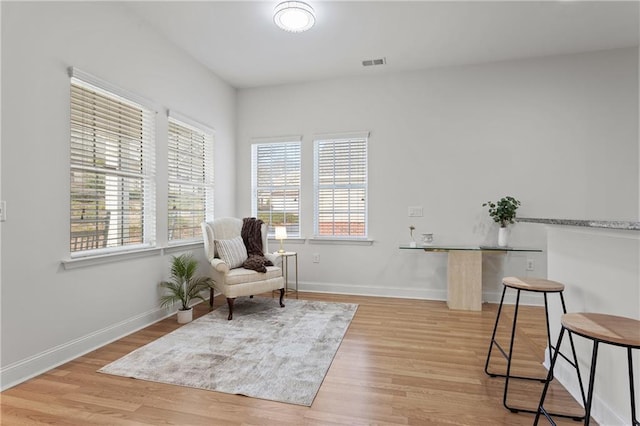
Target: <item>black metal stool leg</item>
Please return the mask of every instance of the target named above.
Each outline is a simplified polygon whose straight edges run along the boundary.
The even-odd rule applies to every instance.
[[[569,332],[568,335],[570,342],[571,349],[572,353],[573,361],[570,360],[565,356],[561,353],[559,354],[576,369],[577,376],[579,384],[583,406],[586,407],[586,399],[584,387],[582,377],[579,366],[572,332]],[[563,312],[566,315],[567,311],[564,299],[562,292],[561,291],[560,296]],[[584,418],[577,417],[573,420],[583,420]]]
[[[487,356],[485,366],[485,373],[492,377],[496,377],[496,375],[488,371],[488,368],[490,360],[493,347],[495,342],[495,338],[501,313],[501,312],[506,291],[506,286],[503,286],[503,290],[501,299],[496,318],[495,324],[493,330],[491,339]]]
[[[544,298],[545,312],[546,326],[547,338],[547,342],[549,350],[549,360],[551,360],[552,356],[553,356],[552,351],[551,335],[550,330],[548,304],[547,293],[543,293]],[[562,296],[562,293],[559,294]],[[547,377],[547,381],[549,380]]]
[[[554,349],[554,354],[551,360],[550,366],[544,388],[543,389],[534,424],[537,425],[541,414],[545,416],[552,425],[556,425],[551,416],[570,418],[577,422],[585,419],[585,416],[573,416],[565,414],[549,413],[544,408],[544,401],[551,382],[554,378],[554,369],[559,355],[560,356],[576,369],[577,374],[584,406],[586,407],[586,403],[583,385],[577,359],[575,348],[571,331],[562,326],[560,332],[557,343]],[[560,351],[565,331],[568,334],[570,341],[572,351],[573,361],[570,360]]]
[[[551,424],[555,425],[555,423],[547,412],[544,408],[544,401],[553,376],[553,371],[560,351],[558,350],[561,346],[561,344],[565,330],[563,326],[560,331],[558,341],[556,345],[556,349],[554,354],[551,360],[550,367],[548,373],[547,380],[544,385],[535,419],[533,424],[536,426],[539,421],[540,415],[543,414]]]
[[[639,426],[640,424],[637,418],[635,404],[634,380],[633,371],[632,351],[631,347],[627,347],[628,359],[629,378],[630,386],[630,392],[631,408],[632,426]]]
[[[561,292],[559,293],[562,307],[564,315],[565,314],[567,313],[566,305],[564,300],[563,293]]]
[[[593,345],[591,365],[588,391],[587,398],[587,403],[585,407],[585,420],[584,425],[587,426],[590,424],[590,415],[593,397],[594,384],[595,380],[596,366],[597,362],[598,346],[599,342],[596,340],[594,340]]]
[[[515,336],[519,306],[519,302],[521,290],[518,288],[517,293],[512,329],[511,338],[507,361],[507,367],[505,379],[505,384],[503,398],[503,405],[512,412],[516,413],[519,411],[508,406],[507,401],[508,390],[510,375],[511,365],[512,361]]]
[[[581,393],[582,400],[583,404],[583,407],[586,407],[586,398],[581,374],[580,369],[577,358],[577,355],[574,342],[572,333],[568,332],[572,353],[573,361],[569,360],[565,356],[561,354],[569,363],[571,365],[576,369],[577,376]],[[583,420],[586,418],[584,417],[574,417],[573,419],[577,421]]]

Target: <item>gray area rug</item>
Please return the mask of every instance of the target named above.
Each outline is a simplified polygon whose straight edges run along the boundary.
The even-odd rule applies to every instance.
[[[233,320],[227,321],[228,308],[222,307],[138,349],[98,370],[99,372],[145,380],[211,390],[307,406],[311,405],[328,369],[357,309],[358,304],[333,303],[286,299],[284,308],[280,308],[276,298],[238,298],[235,303]]]

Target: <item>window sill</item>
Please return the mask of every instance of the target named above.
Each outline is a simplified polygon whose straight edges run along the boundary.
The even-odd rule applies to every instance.
[[[294,238],[288,238],[283,241],[283,245],[290,244],[305,244],[306,240],[311,244],[343,245],[354,245],[369,246],[374,244],[374,240],[370,239],[357,239],[335,238],[312,238],[296,237]],[[269,237],[269,247],[279,246],[280,241],[273,238]]]
[[[283,244],[303,244],[306,242],[306,238],[300,237],[291,237],[293,238],[288,238],[283,240]],[[276,238],[269,237],[268,240],[270,246],[273,245],[278,245],[280,244],[280,240],[274,239]]]
[[[341,245],[351,245],[370,246],[374,244],[374,240],[370,239],[355,239],[333,238],[310,238],[309,241],[310,244],[318,244]]]
[[[126,260],[153,256],[202,249],[204,242],[201,240],[199,241],[177,242],[163,248],[159,247],[141,249],[102,254],[73,258],[63,259],[61,262],[65,270],[68,270]]]
[[[168,253],[172,253],[190,250],[203,249],[203,240],[193,241],[173,243],[169,243],[169,245],[163,249],[163,253],[167,254]]]
[[[65,270],[68,270],[108,263],[117,262],[123,260],[127,260],[135,258],[149,257],[163,254],[163,248],[146,248],[143,249],[119,252],[92,256],[64,259],[61,262]]]

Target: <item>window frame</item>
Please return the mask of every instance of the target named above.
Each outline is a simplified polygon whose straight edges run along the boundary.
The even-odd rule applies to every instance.
[[[258,206],[258,195],[259,191],[272,191],[276,190],[287,191],[297,191],[297,211],[291,212],[284,211],[285,219],[287,214],[297,215],[298,219],[297,228],[297,232],[292,232],[292,226],[287,225],[287,238],[301,238],[302,234],[301,220],[302,218],[301,204],[302,190],[302,136],[289,136],[285,137],[263,138],[252,139],[251,150],[251,212],[254,217],[259,217]],[[262,147],[272,147],[297,146],[297,158],[297,168],[293,171],[298,173],[298,185],[272,185],[258,186],[258,161],[259,149]],[[275,238],[275,226],[280,224],[265,221],[268,225],[268,238]],[[290,164],[285,161],[285,171]]]
[[[167,244],[171,246],[189,244],[195,242],[202,241],[202,234],[199,230],[201,221],[212,221],[214,217],[214,199],[215,191],[214,168],[214,157],[215,129],[200,123],[170,109],[167,113],[167,223]],[[203,182],[193,182],[177,179],[172,179],[170,171],[171,167],[172,136],[171,123],[197,134],[202,137],[203,141],[202,151],[203,159],[202,170],[204,175]],[[204,210],[201,219],[196,228],[196,232],[193,238],[172,239],[172,231],[176,231],[171,226],[171,208],[170,197],[171,193],[170,189],[172,184],[184,185],[187,186],[192,185],[204,189]]]
[[[70,96],[69,141],[70,157],[69,161],[70,185],[69,191],[70,225],[69,233],[70,239],[68,248],[71,259],[96,257],[155,248],[157,243],[156,226],[156,154],[155,139],[157,107],[145,99],[71,66],[68,70]],[[105,247],[81,249],[73,249],[74,239],[81,231],[74,231],[74,224],[81,220],[87,225],[94,226],[93,221],[82,218],[78,219],[73,213],[75,200],[82,198],[82,194],[74,191],[74,182],[86,182],[86,178],[77,175],[88,172],[104,176],[105,181],[104,208],[109,225],[108,234],[103,237]],[[86,96],[93,92],[93,103],[105,98],[108,106],[120,104],[140,112],[140,137],[133,137],[122,132],[114,132],[109,126],[118,127],[117,120],[110,119],[103,125],[93,125],[73,121],[85,113],[81,108],[92,103],[74,105],[74,90],[77,95]],[[129,215],[137,211],[125,208],[132,191],[128,188],[124,189],[126,179],[131,179],[134,186],[138,180],[140,195],[140,221],[140,241],[131,243],[123,242],[132,235],[124,235]],[[138,172],[133,172],[133,165],[129,170],[120,167],[128,160],[135,157],[120,155],[125,149],[140,149]],[[113,181],[117,181],[115,194],[117,209],[107,209],[107,175]],[[114,149],[115,143],[107,137],[97,135],[111,130],[117,142],[118,150]],[[77,156],[90,152],[94,153],[89,165]],[[90,151],[81,145],[93,139],[94,151]],[[86,114],[95,124],[97,114]],[[104,164],[101,168],[99,158],[103,153]],[[96,212],[95,226],[97,230],[99,218]],[[96,149],[104,147],[105,151],[101,154]],[[102,196],[98,195],[95,202],[99,202]]]
[[[365,132],[354,132],[325,134],[315,135],[313,138],[313,146],[314,158],[313,162],[314,184],[314,216],[313,239],[318,240],[361,241],[369,241],[369,231],[368,208],[369,203],[368,178],[369,140],[369,131]],[[339,189],[360,189],[364,190],[364,196],[363,217],[364,223],[363,235],[339,235],[334,232],[330,235],[324,234],[320,235],[320,192],[323,188],[332,190]],[[319,149],[321,144],[344,144],[354,142],[364,142],[364,183],[330,184],[320,184],[319,155]],[[347,215],[352,215],[351,210],[347,210]],[[351,222],[350,219],[348,222],[350,227]]]

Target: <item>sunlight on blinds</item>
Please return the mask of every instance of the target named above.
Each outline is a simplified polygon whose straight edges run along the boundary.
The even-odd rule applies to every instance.
[[[363,238],[367,237],[367,138],[349,138],[350,139],[314,140],[314,175],[315,197],[314,234],[318,237],[334,237]]]
[[[200,225],[202,221],[213,219],[213,133],[202,130],[174,118],[170,116],[168,131],[168,178],[169,182],[168,195],[168,241],[198,240],[202,238]]]
[[[300,178],[301,168],[301,143],[296,142],[252,144],[252,172],[253,194],[252,210],[254,215],[269,225],[269,235],[273,236],[275,226],[286,226],[288,237],[300,237],[300,200],[301,182]]]
[[[155,243],[155,216],[154,181],[155,177],[154,150],[154,112],[131,101],[76,78],[71,78],[70,161],[71,238],[69,247],[72,254],[90,254],[110,248],[150,245]]]

